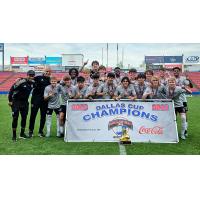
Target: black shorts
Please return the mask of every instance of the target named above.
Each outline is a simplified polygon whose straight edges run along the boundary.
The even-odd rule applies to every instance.
[[[186,113],[185,108],[183,107],[175,107],[175,111],[176,115],[178,113]]]
[[[186,113],[188,110],[187,102],[183,102],[183,106],[184,106]]]
[[[16,102],[14,100],[12,107],[11,105],[12,111],[12,116],[14,117],[18,116],[18,115],[20,111],[21,115],[25,116],[25,118],[28,114],[29,104],[28,102],[18,102],[20,101]]]
[[[59,113],[59,108],[55,109],[52,109],[48,108],[47,111],[47,115],[52,115],[53,111],[56,113],[57,116]]]
[[[61,105],[60,110],[59,111],[65,114],[66,114],[66,105]]]

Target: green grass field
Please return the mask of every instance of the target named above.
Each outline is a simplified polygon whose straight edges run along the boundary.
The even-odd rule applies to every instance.
[[[49,138],[39,138],[37,135],[39,121],[38,117],[35,129],[35,136],[31,139],[21,140],[19,139],[15,144],[11,139],[12,135],[11,126],[11,110],[7,103],[7,97],[4,95],[0,95],[0,154],[3,155],[64,155],[120,155],[118,143],[66,143],[61,139],[56,138],[55,123],[54,119],[52,130],[53,135]],[[179,140],[181,141],[177,144],[163,144],[141,143],[134,144],[125,146],[128,155],[187,155],[199,155],[200,153],[200,97],[193,97],[188,99],[189,109],[188,116],[189,122],[189,126],[188,130],[189,136],[186,141]],[[180,123],[178,117],[178,129]],[[20,128],[18,128],[18,136],[19,134]],[[27,124],[29,120],[29,116],[27,122]]]

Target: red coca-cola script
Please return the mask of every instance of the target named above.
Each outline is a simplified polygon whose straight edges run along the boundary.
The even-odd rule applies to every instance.
[[[163,134],[163,127],[157,126],[156,126],[152,128],[146,128],[145,126],[141,126],[143,127],[140,127],[139,132],[141,134],[157,134],[155,135],[159,134]]]

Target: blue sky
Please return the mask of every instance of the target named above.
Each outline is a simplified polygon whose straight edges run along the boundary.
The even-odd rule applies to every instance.
[[[67,44],[61,43],[5,43],[5,64],[9,64],[10,60],[10,56],[28,56],[33,57],[54,56],[61,56],[62,53],[70,53],[68,54],[74,53],[78,54],[80,53],[84,55],[84,60],[89,59],[89,66],[93,60],[97,60],[102,64],[102,47],[104,50],[104,60],[103,64],[106,65],[106,43],[86,43],[88,44],[80,43],[65,43]],[[124,63],[127,67],[129,63],[133,67],[138,67],[143,61],[145,55],[183,55],[181,54],[188,55],[200,55],[200,44],[180,43],[174,44],[176,43],[131,43],[129,44],[119,43],[119,61],[123,60],[122,59],[122,49],[124,49]],[[109,43],[109,66],[116,66],[117,60],[116,43]]]

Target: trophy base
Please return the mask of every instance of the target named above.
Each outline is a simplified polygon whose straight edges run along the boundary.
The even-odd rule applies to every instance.
[[[133,143],[129,140],[127,141],[120,141],[120,144],[131,144]]]

